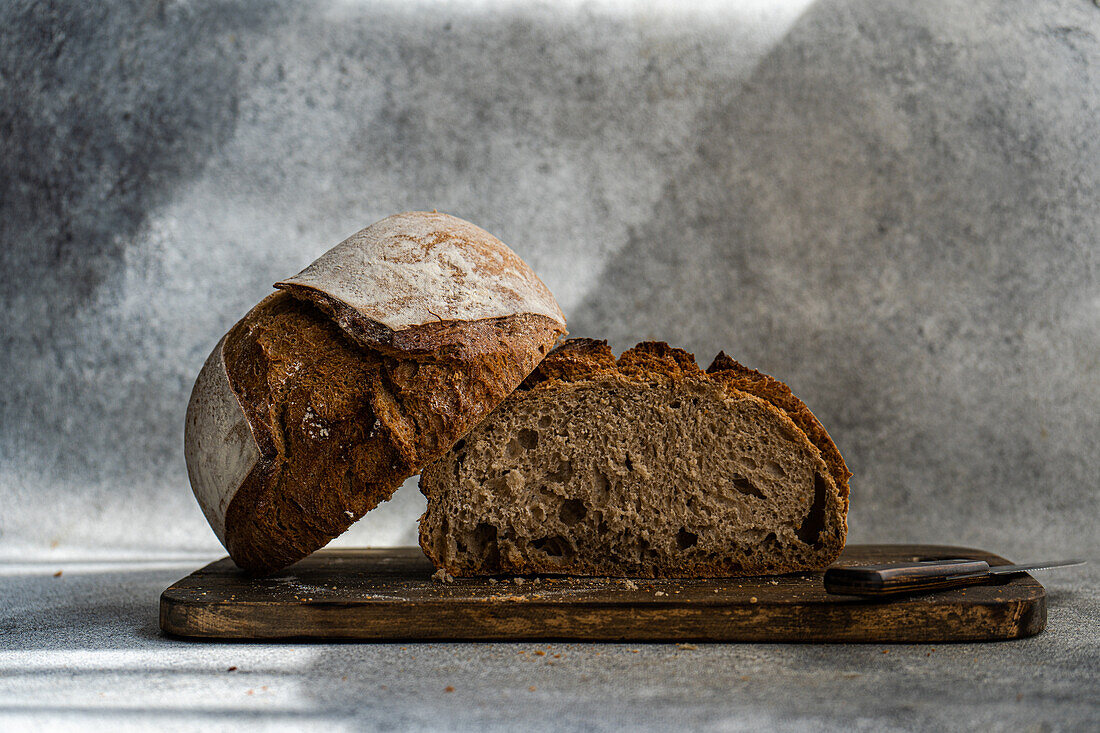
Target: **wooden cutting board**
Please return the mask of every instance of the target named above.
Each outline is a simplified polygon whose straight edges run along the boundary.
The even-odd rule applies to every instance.
[[[224,557],[174,584],[161,595],[160,627],[171,635],[196,640],[494,640],[840,642],[921,642],[978,641],[1020,638],[1040,633],[1046,625],[1045,589],[1029,575],[1017,575],[1003,582],[886,601],[825,594],[820,572],[770,577],[682,580],[637,580],[544,576],[539,578],[457,579],[451,584],[431,580],[433,568],[418,548],[323,550],[271,577],[250,579]],[[974,558],[998,565],[1008,561],[984,551],[959,547],[912,545],[854,545],[846,548],[838,564],[864,564],[919,559]]]

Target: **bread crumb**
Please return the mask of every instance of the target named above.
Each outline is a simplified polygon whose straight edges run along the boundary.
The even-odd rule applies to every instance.
[[[680,649],[689,650],[697,650],[698,648],[696,645],[688,643],[678,643],[677,645]]]
[[[639,653],[639,650],[637,649],[633,649],[629,651],[632,653]]]
[[[252,695],[254,694],[254,690],[250,689],[246,691],[247,696],[248,695]]]
[[[227,672],[232,672],[237,671],[238,667],[236,666],[230,666],[229,668],[228,666]]]
[[[439,568],[431,577],[431,580],[442,583],[454,583],[454,578],[443,568]]]
[[[750,596],[749,602],[754,604],[758,602],[758,598],[754,596],[752,596],[751,598]]]
[[[57,570],[53,575],[53,577],[57,578],[62,576],[62,570]]]
[[[633,581],[629,579],[624,579],[623,583],[626,588],[632,590],[638,590],[638,585]]]
[[[536,687],[532,685],[533,686],[529,686],[528,690],[532,692],[536,691]]]
[[[537,656],[545,656],[547,652],[540,650],[535,650],[534,653]]]
[[[890,653],[889,650],[884,649],[883,651],[882,649],[882,654],[888,654]]]
[[[447,693],[453,693],[456,689],[452,686],[449,685],[444,688],[444,692]]]
[[[660,591],[656,591],[654,595],[657,596],[665,596],[666,594],[664,592]]]
[[[524,578],[520,577],[515,577],[514,581],[516,585],[521,585],[525,582]]]
[[[561,654],[559,653],[551,655],[556,659],[560,659],[561,658]]]

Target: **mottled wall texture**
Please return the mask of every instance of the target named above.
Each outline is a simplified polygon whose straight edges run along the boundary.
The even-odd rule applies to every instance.
[[[709,360],[719,348],[790,383],[829,428],[853,470],[851,538],[857,541],[925,541],[979,545],[1011,555],[1100,555],[1100,270],[1100,9],[1091,0],[642,2],[188,2],[110,0],[102,3],[5,2],[0,15],[0,557],[219,552],[190,493],[182,457],[183,414],[192,381],[217,338],[272,286],[353,231],[395,211],[438,207],[495,232],[533,265],[559,298],[575,335],[607,338],[618,352],[641,339],[665,339]],[[422,501],[413,482],[340,542],[362,544],[412,543]]]

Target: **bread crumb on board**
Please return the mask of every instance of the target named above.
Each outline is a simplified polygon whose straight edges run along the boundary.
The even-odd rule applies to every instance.
[[[443,568],[439,568],[431,577],[431,579],[436,582],[445,583],[454,583],[454,578]]]

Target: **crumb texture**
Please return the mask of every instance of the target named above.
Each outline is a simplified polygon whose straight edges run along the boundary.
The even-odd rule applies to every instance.
[[[701,371],[690,354],[663,344],[642,343],[615,361],[605,343],[578,339],[557,348],[515,394],[422,474],[421,486],[429,501],[421,525],[421,545],[432,560],[453,575],[541,572],[644,577],[695,577],[790,572],[824,567],[839,555],[846,535],[847,469],[829,465],[825,454],[781,405],[733,387],[727,379]]]

